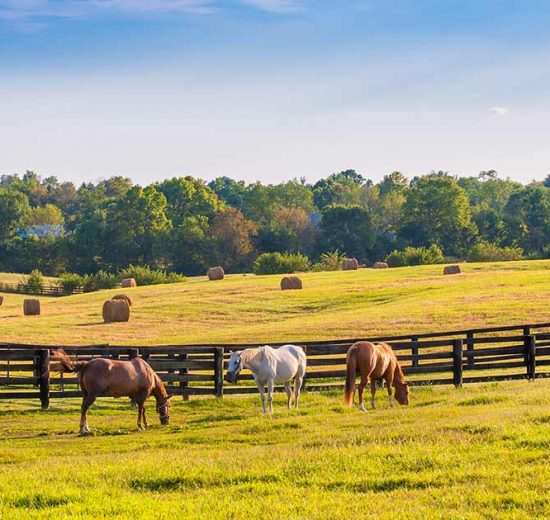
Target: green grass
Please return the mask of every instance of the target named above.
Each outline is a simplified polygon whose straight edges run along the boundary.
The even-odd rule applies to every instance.
[[[550,408],[548,404],[549,379],[532,382],[512,382],[469,386],[460,390],[452,388],[413,388],[411,406],[391,410],[383,393],[378,393],[378,411],[361,412],[341,406],[341,394],[304,394],[300,411],[286,411],[281,394],[276,397],[275,415],[263,417],[259,412],[259,396],[175,401],[170,427],[161,427],[149,402],[149,431],[137,432],[134,412],[125,400],[100,399],[90,413],[89,421],[95,435],[87,438],[76,437],[80,409],[76,400],[54,401],[49,412],[40,412],[35,402],[0,403],[0,518],[9,518],[225,518],[429,518],[464,519],[491,518],[542,518],[550,516]]]
[[[102,343],[137,345],[212,342],[266,342],[361,337],[384,334],[442,331],[455,329],[548,321],[547,301],[550,290],[550,260],[500,263],[463,264],[463,274],[456,276],[442,276],[443,266],[427,266],[382,270],[363,269],[356,271],[303,274],[304,290],[282,292],[279,288],[280,276],[231,275],[222,281],[210,282],[204,277],[191,278],[186,283],[125,289],[136,301],[130,323],[102,324],[101,304],[121,289],[59,298],[42,298],[42,317],[22,317],[22,296],[6,294],[4,304],[0,309],[1,340],[55,344],[79,344]]]

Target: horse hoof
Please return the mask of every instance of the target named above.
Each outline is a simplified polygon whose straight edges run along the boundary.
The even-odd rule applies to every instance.
[[[82,430],[79,432],[79,436],[84,437],[92,435],[90,430]]]

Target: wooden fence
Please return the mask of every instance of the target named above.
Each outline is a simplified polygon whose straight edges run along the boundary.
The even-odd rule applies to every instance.
[[[59,297],[83,293],[83,289],[80,287],[71,289],[70,291],[65,290],[62,286],[50,285],[43,285],[42,287],[36,288],[23,283],[0,283],[0,292],[9,293],[34,295],[55,296]]]
[[[550,376],[550,323],[400,336],[367,338],[371,341],[386,341],[395,349],[410,385],[428,385],[451,384],[460,386],[464,383],[518,379],[531,379]],[[127,359],[140,355],[157,371],[167,387],[168,392],[188,398],[193,395],[210,395],[221,397],[225,394],[242,394],[256,391],[251,374],[243,371],[240,385],[231,385],[223,381],[223,374],[231,350],[239,350],[260,345],[250,344],[218,345],[173,345],[138,347],[101,345],[83,346],[62,346],[67,353],[80,361],[100,357]],[[0,399],[40,398],[43,408],[48,408],[50,399],[81,396],[74,374],[50,373],[50,347],[40,345],[0,344]],[[357,339],[310,342],[289,342],[305,347],[308,359],[308,367],[304,384],[307,391],[315,391],[342,388],[345,376],[345,356],[348,349]]]

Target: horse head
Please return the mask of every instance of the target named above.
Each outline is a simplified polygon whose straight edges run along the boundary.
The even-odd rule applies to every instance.
[[[243,362],[242,358],[241,353],[237,352],[231,352],[231,356],[228,363],[228,367],[224,380],[230,383],[236,383],[239,375],[243,368]]]
[[[170,416],[169,417],[170,403],[171,395],[168,395],[158,403],[156,409],[159,415],[160,421],[163,426],[169,424]]]
[[[409,387],[407,383],[404,382],[395,386],[395,397],[399,404],[404,405],[409,405],[410,401],[409,400]]]

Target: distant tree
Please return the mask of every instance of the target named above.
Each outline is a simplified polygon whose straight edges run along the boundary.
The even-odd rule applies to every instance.
[[[30,211],[28,199],[25,194],[9,188],[0,188],[0,242],[11,238],[26,216]]]
[[[320,210],[329,205],[337,204],[342,205],[360,205],[361,188],[366,182],[364,178],[354,170],[346,170],[339,173],[333,174],[327,178],[319,181],[313,186],[313,190],[314,202]]]
[[[432,174],[424,177],[417,178],[408,192],[403,208],[402,226],[399,234],[416,246],[429,246],[434,243],[443,249],[446,254],[461,254],[469,244],[476,228],[472,223],[468,200],[464,191],[451,176],[436,174]]]
[[[214,216],[209,232],[210,244],[209,259],[212,264],[219,264],[229,271],[234,270],[242,269],[251,265],[252,255],[254,251],[252,240],[257,232],[256,224],[246,219],[242,213],[234,208],[228,208]]]
[[[530,185],[519,191],[512,194],[504,210],[507,228],[506,232],[507,238],[504,245],[515,247],[519,246],[527,253],[542,253],[545,246],[549,243],[550,235],[550,194],[547,189],[540,185]]]
[[[318,246],[319,253],[337,250],[351,257],[355,257],[364,262],[369,256],[370,249],[374,243],[375,235],[370,216],[368,211],[358,206],[350,206],[332,205],[323,209],[322,213]]]
[[[208,218],[204,215],[186,217],[180,224],[172,229],[169,233],[168,239],[164,245],[166,249],[166,255],[170,260],[171,268],[176,271],[188,275],[194,275],[203,274],[208,266],[209,244],[208,232],[209,228]]]
[[[246,218],[258,224],[265,224],[270,220],[277,202],[271,196],[269,188],[258,182],[248,185],[242,195],[242,212]]]
[[[295,179],[274,186],[269,189],[274,200],[278,206],[299,208],[307,213],[312,213],[315,209],[313,194],[310,187],[303,182]]]
[[[550,174],[548,174],[542,182],[543,186],[547,188],[550,188]]]
[[[407,189],[409,185],[409,181],[400,171],[395,171],[390,174],[384,176],[383,180],[379,184],[379,191],[381,198],[391,193],[403,193]]]
[[[114,264],[121,267],[131,264],[142,264],[153,265],[155,261],[154,252],[155,248],[163,239],[172,226],[171,222],[167,217],[165,212],[167,205],[166,197],[152,185],[145,188],[137,186],[130,189],[123,198],[108,209],[108,226],[113,240],[111,254],[111,258]]]
[[[208,186],[222,201],[238,209],[242,209],[242,202],[243,194],[246,189],[244,181],[236,181],[228,177],[219,177],[210,182]]]
[[[198,215],[204,215],[210,218],[223,207],[223,204],[218,198],[214,192],[202,181],[189,177],[175,177],[164,181],[155,185],[156,189],[166,197],[167,204],[166,211],[167,216],[176,226],[180,224],[188,217]]]

